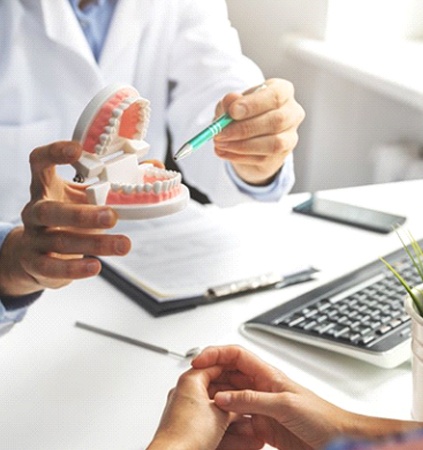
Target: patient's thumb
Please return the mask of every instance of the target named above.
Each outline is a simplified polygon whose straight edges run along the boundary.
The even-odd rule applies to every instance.
[[[216,393],[214,400],[216,405],[223,410],[244,414],[261,414],[272,417],[273,413],[276,408],[276,395],[273,393],[259,392],[251,390],[242,390],[240,391],[223,391]]]

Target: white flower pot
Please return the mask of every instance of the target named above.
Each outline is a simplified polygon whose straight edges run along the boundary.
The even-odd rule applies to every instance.
[[[413,301],[408,294],[405,299],[405,308],[412,320],[412,367],[413,389],[412,415],[414,420],[419,421],[423,421],[423,318],[418,312],[414,305]],[[423,284],[420,285],[414,290],[418,296],[423,297]],[[418,288],[420,292],[417,291]]]

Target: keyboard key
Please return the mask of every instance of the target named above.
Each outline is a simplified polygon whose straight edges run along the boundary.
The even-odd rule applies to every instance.
[[[312,309],[306,308],[301,311],[301,312],[304,317],[309,318],[313,316],[318,313],[318,310],[314,308]]]
[[[305,323],[302,323],[301,326],[304,330],[311,330],[317,325],[317,321],[313,320],[309,321]]]
[[[289,327],[294,327],[298,325],[304,321],[305,319],[305,317],[303,316],[296,316],[298,317],[294,317],[288,324]]]
[[[333,337],[337,338],[341,336],[349,331],[349,327],[344,326],[336,324],[336,325],[328,330],[325,334],[329,336],[333,336]]]
[[[375,338],[375,336],[373,335],[369,335],[361,338],[359,342],[360,342],[364,345],[366,345],[373,341]]]
[[[333,328],[335,327],[335,323],[328,323],[324,324],[320,324],[322,325],[314,330],[320,334],[324,334],[328,332]]]
[[[321,312],[322,312],[326,310],[326,309],[331,307],[331,303],[328,301],[325,300],[320,302],[316,305],[316,307],[320,313]]]
[[[389,325],[393,328],[395,328],[403,323],[400,320],[396,319],[395,319],[390,322],[389,321]]]
[[[382,334],[381,335],[385,334],[392,329],[391,328],[389,325],[385,325],[378,330],[378,334]]]

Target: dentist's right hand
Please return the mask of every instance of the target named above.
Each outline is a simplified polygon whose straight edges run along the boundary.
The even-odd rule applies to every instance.
[[[71,164],[79,159],[82,149],[78,143],[71,141],[63,141],[37,148],[30,154],[30,161],[32,176],[30,200],[21,213],[23,225],[12,230],[4,241],[0,254],[0,293],[9,296],[21,296],[47,288],[58,288],[67,284],[74,280],[94,276],[101,271],[101,262],[92,256],[125,255],[130,251],[131,243],[127,236],[106,234],[102,231],[112,228],[117,223],[117,214],[109,207],[88,204],[84,186],[65,181],[56,174],[55,166],[59,164]]]

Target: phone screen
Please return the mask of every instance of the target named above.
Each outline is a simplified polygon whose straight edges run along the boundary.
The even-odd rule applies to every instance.
[[[326,219],[378,232],[383,233],[388,233],[392,231],[397,227],[405,222],[406,218],[403,216],[396,215],[380,211],[356,206],[345,203],[324,199],[313,195],[306,201],[294,207],[292,211],[312,216]]]

